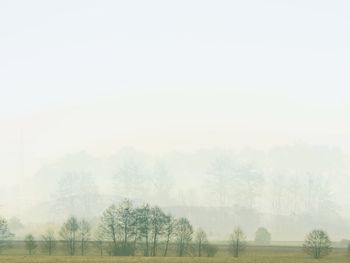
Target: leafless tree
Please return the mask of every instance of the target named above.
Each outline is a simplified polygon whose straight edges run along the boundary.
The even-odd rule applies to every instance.
[[[204,230],[200,228],[196,231],[195,235],[195,239],[197,247],[198,253],[198,257],[201,257],[202,255],[203,249],[207,244],[208,243],[207,236]]]
[[[244,251],[246,247],[246,243],[245,239],[246,239],[243,231],[240,227],[236,227],[230,237],[231,241],[231,250],[233,254],[234,257],[239,257],[242,252],[244,252]]]
[[[6,244],[6,242],[14,236],[14,234],[10,232],[7,221],[5,218],[0,217],[0,255],[2,251]]]
[[[48,255],[51,256],[56,247],[56,242],[53,229],[52,231],[50,228],[43,236],[42,234],[43,246],[44,250],[47,251]]]
[[[84,219],[82,219],[79,223],[78,234],[81,246],[81,255],[84,256],[85,251],[87,247],[88,241],[90,240],[91,232],[91,227],[89,223]]]
[[[166,220],[166,216],[164,212],[158,207],[153,207],[152,209],[151,207],[150,220],[151,230],[153,242],[152,246],[152,250],[151,254],[152,256],[156,256],[157,252],[157,246],[159,237],[164,233]]]
[[[131,245],[130,247],[129,241],[133,233],[134,217],[134,211],[132,203],[129,199],[124,199],[118,207],[117,211],[118,227],[120,229],[122,237],[122,249],[121,253],[126,256],[132,254],[132,251],[130,251]]]
[[[33,235],[32,234],[28,234],[28,236],[27,234],[24,240],[26,249],[28,250],[29,255],[33,255],[32,254],[35,250],[37,248],[37,244]]]
[[[136,226],[138,230],[137,231],[139,234],[139,238],[144,241],[145,246],[144,251],[144,256],[149,256],[150,253],[149,248],[149,244],[151,232],[151,226],[150,222],[151,214],[151,210],[150,206],[147,204],[135,210]]]
[[[118,209],[116,205],[112,205],[106,209],[103,213],[102,217],[101,218],[101,222],[99,226],[99,229],[100,237],[104,239],[112,241],[112,247],[113,245],[112,251],[112,255],[116,255],[117,250],[118,246],[117,240],[118,242]]]
[[[74,217],[70,217],[63,225],[61,228],[60,233],[60,235],[64,241],[66,241],[69,254],[71,255],[75,255],[76,241],[77,232],[79,228],[79,225],[77,219]]]
[[[176,227],[176,222],[177,222],[171,215],[167,215],[165,218],[164,234],[165,238],[165,249],[163,255],[163,256],[167,256],[168,249],[169,247],[169,243],[174,235],[174,234]]]
[[[103,256],[104,247],[104,243],[105,239],[103,233],[102,234],[99,228],[94,232],[94,238],[96,242],[98,248],[100,252],[100,256]]]
[[[175,232],[176,243],[177,243],[178,256],[182,257],[183,256],[187,253],[188,249],[188,247],[192,239],[193,232],[193,228],[188,219],[184,218],[180,218],[177,222]]]
[[[327,255],[332,251],[331,242],[326,232],[322,230],[312,230],[307,236],[304,242],[303,247],[304,251],[309,255],[316,259],[318,259]]]

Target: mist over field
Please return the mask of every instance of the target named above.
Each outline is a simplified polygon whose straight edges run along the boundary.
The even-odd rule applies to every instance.
[[[307,232],[316,228],[325,229],[333,241],[350,240],[350,103],[350,66],[349,3],[345,1],[158,1],[5,1],[0,2],[0,216],[5,217],[15,239],[22,240],[29,232],[39,237],[49,226],[57,232],[70,215],[86,219],[96,229],[106,208],[127,198],[137,205],[148,203],[176,216],[188,218],[195,228],[202,227],[212,241],[226,241],[235,227],[240,226],[251,241],[257,229],[262,226],[269,230],[273,241],[303,241]]]
[[[2,204],[1,211],[10,218],[16,217],[26,224],[61,223],[70,215],[97,221],[106,207],[112,203],[128,198],[140,204],[147,202],[161,207],[175,215],[188,217],[195,226],[205,228],[212,238],[221,240],[227,238],[227,229],[232,229],[236,224],[245,228],[249,238],[253,239],[254,233],[259,226],[266,226],[272,233],[274,240],[284,240],[298,241],[302,240],[306,231],[316,227],[327,229],[335,239],[345,239],[350,230],[349,219],[349,197],[347,190],[349,169],[347,157],[339,148],[298,143],[293,145],[276,147],[268,151],[245,149],[240,151],[212,149],[200,150],[193,153],[170,152],[162,155],[147,154],[132,148],[124,148],[112,155],[104,157],[95,157],[85,151],[67,155],[56,161],[44,165],[32,176],[10,187],[2,185],[1,198]]]

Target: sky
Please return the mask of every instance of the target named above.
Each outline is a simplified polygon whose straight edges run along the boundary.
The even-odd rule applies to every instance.
[[[261,149],[303,141],[311,144],[336,146],[349,154],[350,146],[349,98],[350,46],[348,1],[198,1],[31,1],[1,0],[0,6],[0,177],[10,184],[25,176],[31,176],[43,165],[68,153],[86,151],[97,156],[108,155],[125,146],[132,146],[142,151],[158,153],[173,151],[192,151],[209,147],[238,148],[250,147]]]

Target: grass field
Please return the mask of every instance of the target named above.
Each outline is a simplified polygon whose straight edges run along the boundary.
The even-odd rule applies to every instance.
[[[3,255],[0,255],[0,263],[18,263],[16,262],[41,263],[47,262],[49,263],[64,262],[81,263],[85,262],[96,263],[110,263],[114,262],[121,263],[160,263],[164,262],[169,263],[188,263],[192,262],[205,263],[228,263],[232,262],[251,263],[305,263],[312,262],[337,263],[350,262],[350,257],[346,248],[334,248],[330,255],[319,260],[312,259],[303,252],[300,246],[248,246],[245,252],[238,258],[233,258],[230,253],[227,245],[223,244],[219,245],[219,250],[215,257],[176,257],[173,248],[169,257],[144,257],[140,256],[130,257],[116,257],[108,256],[105,250],[105,256],[98,256],[99,251],[91,244],[88,251],[88,256],[66,256],[64,247],[60,246],[55,252],[54,256],[45,256],[44,252],[39,246],[34,255],[28,256],[22,242],[15,242],[8,248],[2,251]]]
[[[114,262],[121,263],[164,263],[162,262],[171,263],[188,263],[192,262],[209,263],[227,263],[231,262],[252,263],[299,263],[318,262],[331,263],[350,262],[350,258],[349,257],[337,255],[329,256],[320,260],[315,260],[305,256],[288,254],[276,256],[272,254],[270,255],[266,255],[255,257],[244,256],[239,258],[227,257],[202,258],[190,257],[157,257],[153,258],[147,257],[85,257],[76,256],[74,257],[56,256],[49,257],[47,256],[0,256],[0,263],[11,263],[24,262],[33,263],[35,262],[42,263],[70,262],[75,263],[110,263]]]
[[[332,254],[319,260],[312,259],[300,251],[280,252],[282,251],[251,251],[244,254],[240,258],[235,258],[225,255],[213,257],[143,257],[139,256],[133,257],[117,257],[105,256],[101,257],[95,256],[49,256],[34,255],[32,256],[0,256],[0,263],[10,263],[25,262],[32,263],[36,262],[41,263],[47,262],[48,263],[64,262],[81,263],[110,263],[114,262],[119,263],[178,263],[188,263],[192,262],[205,263],[228,263],[232,262],[251,263],[307,263],[312,262],[337,263],[350,262],[350,257],[346,255],[346,250],[340,249],[334,251]]]

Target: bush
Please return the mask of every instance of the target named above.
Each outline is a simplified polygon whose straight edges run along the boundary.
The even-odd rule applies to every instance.
[[[218,251],[219,250],[218,246],[211,244],[207,244],[205,248],[206,252],[208,257],[214,257]]]

